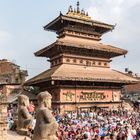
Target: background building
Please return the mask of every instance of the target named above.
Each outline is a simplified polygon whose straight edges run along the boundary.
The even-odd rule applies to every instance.
[[[6,59],[2,59],[1,61],[0,59],[0,140],[6,140],[7,138],[7,108],[9,103],[12,103],[13,99],[22,91],[22,86],[25,81],[25,79],[27,75],[27,71],[19,69],[21,67],[11,62]]]
[[[11,62],[6,59],[2,59],[1,61],[0,59],[0,85],[1,85],[0,87],[3,92],[4,93],[5,93],[8,98],[12,97],[17,94],[19,94],[20,91],[22,86],[25,81],[25,80],[28,75],[26,70],[22,70],[21,71],[20,66],[16,65],[15,63]]]

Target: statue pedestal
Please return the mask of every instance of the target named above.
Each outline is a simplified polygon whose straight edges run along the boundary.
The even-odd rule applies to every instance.
[[[19,135],[23,135],[28,136],[29,135],[29,131],[26,129],[18,129],[17,132]]]

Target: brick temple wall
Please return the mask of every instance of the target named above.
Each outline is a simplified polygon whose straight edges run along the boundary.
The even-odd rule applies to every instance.
[[[107,102],[115,102],[113,101],[117,102],[120,101],[120,97],[121,91],[120,89],[108,89],[104,90],[98,89],[90,90],[92,89],[74,89],[64,88],[66,89],[61,89],[60,92],[60,101],[63,102],[85,102],[83,103],[90,102],[102,102],[100,103]]]
[[[56,98],[52,98],[53,103],[53,107],[54,109],[59,108],[59,109],[62,114],[66,111],[74,111],[91,108],[94,106],[100,107],[103,108],[108,108],[110,109],[115,108],[113,109],[119,108],[117,107],[121,105],[121,102],[120,98],[121,90],[119,89],[83,89],[65,88],[62,88],[55,90],[54,95],[51,95],[55,97]]]

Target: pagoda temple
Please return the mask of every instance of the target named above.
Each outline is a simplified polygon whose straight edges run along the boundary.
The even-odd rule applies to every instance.
[[[79,2],[77,2],[77,6],[75,10],[70,6],[67,13],[64,16],[62,13],[55,19],[45,26],[43,30],[55,32],[57,35],[57,40],[53,43],[46,47],[36,52],[34,56],[49,58],[50,68],[44,72],[26,81],[25,85],[39,87],[41,91],[47,91],[51,93],[53,102],[52,107],[59,110],[61,114],[66,111],[76,111],[84,109],[90,109],[96,106],[104,108],[104,107],[109,108],[120,106],[121,102],[120,98],[123,86],[129,84],[133,84],[138,82],[138,80],[121,72],[114,70],[110,69],[110,63],[112,58],[123,55],[127,54],[126,50],[109,45],[101,44],[101,39],[102,35],[114,29],[114,25],[107,24],[99,21],[93,20],[83,9],[81,10],[79,6]]]

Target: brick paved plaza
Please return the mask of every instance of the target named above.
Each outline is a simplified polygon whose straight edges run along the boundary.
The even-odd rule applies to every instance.
[[[31,139],[25,136],[21,136],[17,134],[17,133],[12,131],[8,131],[8,136],[7,140],[15,140],[13,139],[18,140],[31,140]]]

